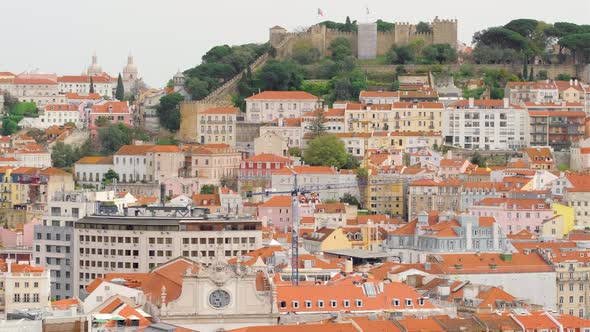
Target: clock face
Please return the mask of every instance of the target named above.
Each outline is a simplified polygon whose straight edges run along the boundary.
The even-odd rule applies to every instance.
[[[228,306],[230,302],[230,295],[227,291],[220,289],[218,289],[209,294],[209,304],[213,307],[217,309],[219,309],[224,308]]]

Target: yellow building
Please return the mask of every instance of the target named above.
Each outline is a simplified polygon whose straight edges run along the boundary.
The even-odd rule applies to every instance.
[[[563,222],[563,236],[567,235],[570,231],[574,229],[575,223],[575,215],[574,208],[570,206],[558,203],[553,203],[552,207],[554,215],[558,215],[562,216]]]
[[[444,104],[436,102],[395,102],[392,104],[366,104],[350,103],[346,104],[345,115],[345,128],[346,132],[366,133],[377,132],[399,131],[404,132],[408,131],[413,132],[440,132],[442,127],[442,114],[444,111]]]
[[[403,216],[404,208],[404,201],[403,180],[399,174],[383,173],[378,172],[376,169],[370,169],[365,193],[366,208],[372,213],[377,214],[387,214],[393,216]]]
[[[383,243],[387,238],[387,231],[375,224],[369,223],[367,224],[361,225],[358,227],[347,227],[343,230],[346,236],[350,242],[353,249],[359,249],[367,251],[379,251]]]
[[[351,249],[352,245],[348,238],[343,232],[342,228],[332,229],[326,228],[322,228],[303,236],[303,247],[310,253],[326,251],[327,250],[332,250]]]

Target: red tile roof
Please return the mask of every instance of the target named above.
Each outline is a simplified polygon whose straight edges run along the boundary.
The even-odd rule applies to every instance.
[[[290,196],[286,196],[281,195],[277,196],[274,196],[265,202],[259,205],[260,208],[266,208],[285,207],[291,207],[292,205],[292,197]]]
[[[258,154],[244,160],[243,161],[247,163],[250,162],[256,163],[259,162],[269,162],[273,163],[278,162],[280,163],[291,164],[291,160],[277,155],[271,154]]]
[[[127,102],[119,101],[107,101],[106,103],[93,105],[91,109],[91,113],[102,114],[118,113],[116,114],[124,113],[130,113],[130,109]]]
[[[366,91],[364,90],[360,92],[359,97],[360,98],[372,98],[379,97],[383,98],[394,97],[399,97],[399,91]]]
[[[214,108],[210,108],[199,113],[200,114],[236,114],[240,112],[239,108],[233,107],[218,107]]]
[[[279,100],[283,99],[292,100],[318,100],[318,97],[307,92],[303,91],[265,91],[250,97],[246,98],[246,100]]]

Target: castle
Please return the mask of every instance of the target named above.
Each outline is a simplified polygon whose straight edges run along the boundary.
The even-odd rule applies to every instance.
[[[320,51],[323,56],[329,56],[329,44],[336,38],[343,37],[350,41],[356,56],[360,58],[372,58],[386,54],[393,45],[400,46],[406,45],[417,39],[423,39],[425,45],[436,44],[449,44],[453,47],[457,48],[457,27],[458,21],[454,19],[440,19],[436,17],[431,23],[431,32],[416,32],[416,24],[404,23],[395,23],[395,27],[390,31],[384,32],[376,30],[376,23],[367,23],[359,24],[359,32],[345,32],[328,28],[321,24],[316,24],[304,32],[292,33],[279,26],[270,28],[270,44],[276,49],[278,57],[284,58],[291,54],[293,46],[301,42],[308,42]]]

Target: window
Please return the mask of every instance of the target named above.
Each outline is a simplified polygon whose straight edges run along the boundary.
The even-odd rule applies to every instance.
[[[574,303],[574,298],[575,297],[571,296],[569,298],[569,303]]]
[[[355,302],[356,307],[362,307],[363,305],[363,301],[360,299],[356,299]]]
[[[425,305],[424,304],[424,299],[423,298],[419,298],[418,300],[418,304],[421,306]]]
[[[286,308],[287,304],[286,305],[286,301],[280,301],[280,308]]]
[[[337,306],[337,301],[335,300],[330,300],[330,304],[332,308],[336,308]]]
[[[307,308],[311,308],[312,306],[312,302],[308,300],[306,300],[305,303],[305,307]]]
[[[393,305],[396,306],[400,306],[400,300],[398,299],[394,299],[393,301]]]
[[[318,300],[317,303],[318,308],[324,308],[324,301],[322,300]]]
[[[348,308],[349,306],[350,308],[350,301],[348,300],[344,300],[343,303],[344,307]]]
[[[297,301],[293,301],[292,304],[293,308],[299,308],[299,302]]]
[[[412,299],[405,299],[405,305],[408,306],[412,306]]]

